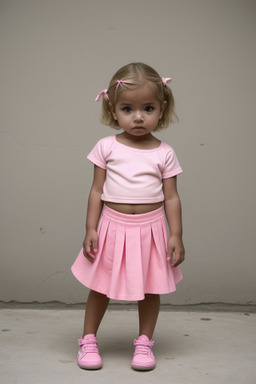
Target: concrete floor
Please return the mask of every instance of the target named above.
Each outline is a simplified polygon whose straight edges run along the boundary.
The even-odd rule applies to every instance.
[[[88,384],[129,383],[194,384],[254,384],[256,380],[256,313],[161,311],[154,337],[155,342],[154,351],[157,361],[157,366],[155,370],[150,372],[137,372],[129,368],[133,352],[133,340],[137,335],[137,312],[133,310],[108,310],[98,334],[99,346],[104,364],[103,369],[98,371],[88,371],[82,370],[76,365],[77,340],[80,335],[83,318],[83,310],[77,309],[33,309],[1,308],[0,313],[0,383],[7,384],[52,384]]]

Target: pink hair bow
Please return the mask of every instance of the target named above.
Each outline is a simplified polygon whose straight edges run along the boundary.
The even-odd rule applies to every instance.
[[[102,95],[104,95],[104,96],[108,101],[109,98],[107,93],[108,91],[109,90],[105,89],[100,92],[99,93],[96,98],[95,101],[99,101]]]
[[[122,80],[117,80],[117,87],[122,84],[131,84],[131,82],[130,81]]]
[[[170,78],[164,78],[163,76],[162,81],[164,86],[166,86],[167,82],[171,82],[173,80]]]
[[[116,90],[117,92],[118,87],[122,84],[133,84],[129,81],[123,80],[117,80]]]
[[[117,92],[117,91],[120,85],[123,84],[133,84],[129,81],[123,80],[117,80],[117,83],[115,91],[115,98],[116,100]]]

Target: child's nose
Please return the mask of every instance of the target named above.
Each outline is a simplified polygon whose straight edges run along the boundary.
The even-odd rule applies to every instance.
[[[143,119],[143,115],[141,111],[140,110],[136,110],[138,111],[135,111],[134,120],[137,121],[142,121]]]

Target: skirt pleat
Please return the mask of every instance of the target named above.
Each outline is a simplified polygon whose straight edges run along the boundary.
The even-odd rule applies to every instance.
[[[111,299],[132,301],[143,300],[146,294],[166,294],[176,290],[176,284],[183,278],[179,267],[172,268],[170,263],[167,259],[167,234],[163,208],[145,214],[133,215],[122,214],[104,206],[101,218],[98,227],[98,234],[99,238],[98,249],[92,264],[83,254],[83,250],[81,250],[72,267],[72,271],[75,277],[84,285],[91,289],[106,295]]]

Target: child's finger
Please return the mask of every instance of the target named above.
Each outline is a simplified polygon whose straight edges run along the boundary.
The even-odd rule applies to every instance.
[[[172,261],[173,255],[173,249],[168,249],[167,256],[167,261]]]
[[[98,242],[96,238],[95,240],[92,241],[92,249],[95,254],[97,251],[98,246]]]
[[[87,244],[85,248],[85,253],[88,254],[91,252],[91,246]]]
[[[171,263],[171,267],[174,268],[179,264],[178,261],[179,260],[175,260]]]
[[[179,253],[175,254],[175,259],[171,265],[172,267],[176,267],[183,262],[184,258],[184,254],[182,253]]]
[[[83,248],[83,253],[86,258],[91,262],[95,261],[94,260],[94,259],[91,254],[91,246],[89,244],[85,244]]]
[[[90,251],[90,247],[88,243],[84,243],[83,246],[83,253],[86,258],[87,251],[88,253],[88,247]]]

